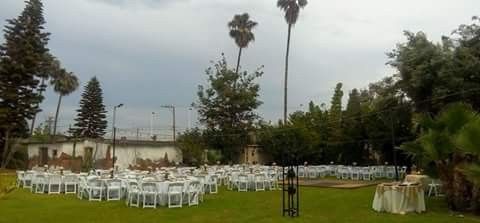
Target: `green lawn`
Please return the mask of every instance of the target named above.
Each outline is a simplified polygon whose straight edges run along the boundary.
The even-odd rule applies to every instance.
[[[75,196],[55,195],[43,195],[31,194],[28,190],[18,189],[0,200],[0,222],[10,223],[19,222],[23,223],[34,222],[60,222],[64,223],[85,222],[119,223],[124,222],[206,222],[211,223],[222,222],[276,222],[324,222],[328,223],[343,222],[373,223],[380,222],[392,223],[403,222],[407,223],[443,222],[447,223],[464,222],[480,222],[480,218],[469,216],[462,218],[451,216],[441,199],[429,199],[427,203],[428,212],[423,214],[394,215],[382,213],[377,213],[371,210],[371,205],[375,187],[371,187],[353,190],[314,188],[307,187],[301,189],[301,217],[294,219],[282,217],[280,209],[281,195],[280,191],[270,192],[232,192],[221,189],[219,195],[207,195],[204,203],[197,207],[186,207],[179,209],[169,209],[165,208],[151,209],[127,208],[123,202],[89,202],[85,200],[78,200]]]

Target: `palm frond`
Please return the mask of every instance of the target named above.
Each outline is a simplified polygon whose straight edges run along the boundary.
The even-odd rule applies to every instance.
[[[236,43],[240,48],[244,48],[247,47],[250,42],[254,41],[254,35],[252,31],[254,27],[255,27],[259,24],[257,22],[250,20],[250,17],[248,13],[244,13],[242,14],[238,14],[234,16],[232,20],[228,24],[230,31],[229,33],[230,37],[234,39]]]
[[[469,153],[475,154],[476,155],[480,155],[480,118],[475,118],[477,119],[467,124],[460,130],[456,136],[455,141],[456,145],[463,151]]]
[[[472,107],[464,103],[456,103],[451,105],[450,105],[440,113],[437,119],[438,122],[445,126],[446,130],[450,134],[455,134],[465,125],[474,119],[477,113],[472,109]]]
[[[424,150],[425,154],[429,159],[434,160],[443,160],[448,158],[454,151],[455,146],[447,133],[443,131],[438,131],[430,130],[429,132],[423,135],[418,138],[418,142],[420,143]]]
[[[478,164],[472,164],[463,168],[462,171],[468,179],[478,186],[479,184],[480,186],[480,165]]]
[[[302,8],[306,6],[308,2],[306,1],[308,0],[298,0],[298,5]]]

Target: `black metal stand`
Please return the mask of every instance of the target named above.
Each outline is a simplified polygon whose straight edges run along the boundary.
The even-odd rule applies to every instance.
[[[298,217],[300,212],[299,211],[299,187],[298,182],[299,184],[298,173],[298,163],[292,160],[286,162],[282,162],[282,205],[283,213],[282,211],[283,216]],[[287,169],[286,176],[286,180],[285,177],[285,169]]]

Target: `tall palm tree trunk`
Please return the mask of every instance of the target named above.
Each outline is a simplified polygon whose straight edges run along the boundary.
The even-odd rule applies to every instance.
[[[243,48],[239,47],[239,51],[237,60],[236,73],[237,74],[238,74],[240,63],[242,51],[242,49]]]
[[[57,123],[60,108],[62,97],[62,96],[63,95],[59,94],[58,102],[56,110],[54,123],[53,132],[53,137],[54,139],[56,135]]]
[[[287,122],[287,103],[288,77],[288,71],[289,53],[290,42],[291,32],[291,24],[289,24],[288,27],[287,47],[286,51],[285,64],[285,71],[284,90],[284,124],[288,123]]]

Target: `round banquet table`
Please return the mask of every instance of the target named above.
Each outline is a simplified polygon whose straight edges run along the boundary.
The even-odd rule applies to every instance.
[[[404,214],[410,212],[414,212],[421,213],[426,211],[424,196],[424,192],[423,188],[421,184],[379,184],[376,189],[376,190],[372,207],[375,211],[381,212],[385,212],[397,214]]]

